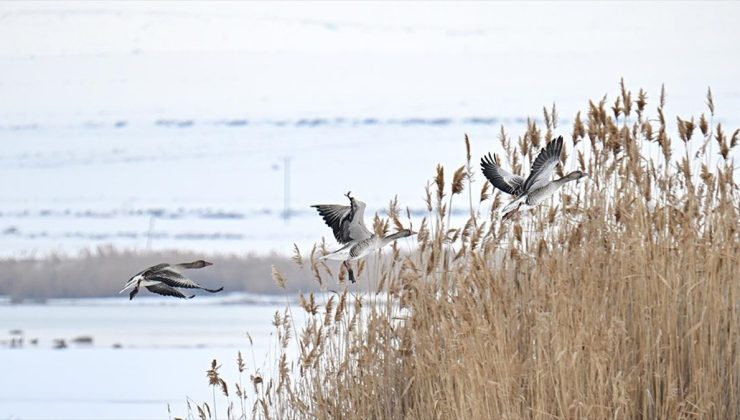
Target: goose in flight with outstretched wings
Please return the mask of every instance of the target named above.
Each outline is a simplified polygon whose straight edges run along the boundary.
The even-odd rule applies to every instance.
[[[354,274],[349,262],[362,258],[392,242],[397,239],[410,236],[417,233],[409,229],[403,229],[393,234],[381,237],[370,232],[365,225],[364,218],[365,203],[355,199],[349,191],[345,196],[350,200],[350,206],[334,205],[312,205],[323,218],[326,224],[332,228],[335,238],[343,247],[320,258],[323,259],[340,260],[347,269],[350,282],[355,282]]]
[[[182,263],[173,265],[166,263],[158,264],[141,271],[129,279],[125,286],[119,293],[132,289],[130,293],[130,300],[134,298],[142,286],[151,292],[166,296],[171,296],[181,298],[191,298],[195,295],[187,296],[176,288],[199,289],[212,293],[220,292],[224,288],[212,289],[201,286],[185,276],[180,272],[184,269],[197,269],[212,265],[212,263],[202,260],[198,260],[188,263]]]
[[[513,174],[500,167],[496,160],[489,154],[481,159],[481,166],[484,176],[498,189],[515,197],[515,199],[502,209],[503,216],[501,220],[506,220],[514,216],[517,212],[531,209],[552,195],[566,183],[588,176],[588,174],[578,171],[574,171],[556,180],[550,180],[559,161],[564,139],[560,136],[548,143],[540,152],[531,167],[530,174],[526,179],[518,175]]]

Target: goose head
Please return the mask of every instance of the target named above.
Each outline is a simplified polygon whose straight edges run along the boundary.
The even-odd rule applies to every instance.
[[[396,234],[398,238],[408,237],[414,235],[418,233],[410,229],[400,229]]]
[[[589,177],[590,175],[579,170],[578,170],[571,172],[564,177],[567,181],[573,181],[578,180],[585,177]]]
[[[193,269],[202,268],[208,266],[213,265],[213,263],[207,261],[201,260],[197,260],[190,263],[180,264],[184,267],[189,268],[195,268]]]

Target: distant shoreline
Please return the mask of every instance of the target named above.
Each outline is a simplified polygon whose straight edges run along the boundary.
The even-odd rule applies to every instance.
[[[26,302],[43,303],[50,299],[103,298],[121,297],[123,301],[129,298],[117,294],[126,280],[143,268],[165,261],[188,261],[204,257],[203,253],[176,251],[139,252],[118,250],[111,248],[100,248],[75,257],[52,255],[45,258],[18,258],[0,259],[0,304]],[[320,290],[308,271],[302,270],[287,257],[275,254],[259,256],[253,255],[221,255],[215,254],[206,256],[214,265],[198,272],[194,277],[201,284],[224,286],[225,296],[237,293],[277,295],[286,292],[274,285],[272,278],[272,266],[277,267],[288,279],[287,292],[293,293],[301,291],[307,292]]]

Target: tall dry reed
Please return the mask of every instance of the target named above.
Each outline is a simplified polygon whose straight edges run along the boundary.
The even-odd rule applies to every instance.
[[[308,320],[296,330],[289,311],[275,316],[279,353],[273,377],[253,376],[253,391],[243,397],[247,408],[229,412],[229,418],[411,418],[415,419],[552,418],[740,418],[740,270],[739,197],[731,154],[738,141],[738,130],[730,136],[720,124],[713,125],[714,103],[710,91],[707,96],[709,116],[667,118],[663,90],[654,114],[649,112],[647,92],[632,93],[623,84],[613,103],[604,97],[576,115],[562,158],[568,169],[583,169],[592,175],[590,181],[566,187],[552,203],[535,209],[529,217],[502,224],[497,211],[506,199],[481,183],[467,143],[467,160],[445,184],[445,169],[439,166],[426,194],[428,215],[418,226],[418,247],[406,253],[394,246],[393,251],[357,276],[366,293],[358,293],[342,281],[337,292],[300,298]],[[507,162],[517,170],[527,168],[542,146],[558,133],[558,118],[555,106],[544,110],[544,124],[531,118],[524,133],[515,141],[502,129],[499,137]],[[320,248],[297,258],[325,289],[336,273],[319,260]],[[464,188],[469,190],[470,219],[462,226],[450,226],[447,216]],[[392,201],[389,218],[398,224],[401,212]],[[278,285],[291,281],[275,270]],[[481,187],[477,205],[470,195]],[[480,155],[491,146],[478,145]]]

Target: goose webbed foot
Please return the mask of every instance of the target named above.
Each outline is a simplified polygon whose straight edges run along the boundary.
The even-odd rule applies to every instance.
[[[516,214],[517,210],[515,209],[503,215],[502,219],[502,223],[504,221],[510,220]]]
[[[351,283],[355,283],[356,282],[353,270],[349,262],[350,261],[344,261],[343,264],[348,271],[348,276],[349,280]]]
[[[505,221],[506,221],[514,217],[519,211],[522,205],[521,202],[516,208],[508,212],[502,216],[502,222]]]
[[[131,301],[134,297],[135,297],[138,292],[138,287],[135,287],[130,293],[129,296]]]

